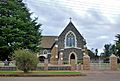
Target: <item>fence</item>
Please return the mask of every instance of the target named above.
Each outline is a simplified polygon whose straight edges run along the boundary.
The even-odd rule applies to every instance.
[[[44,64],[46,63],[38,63],[37,68],[34,70],[45,70],[46,67],[47,67],[47,70],[71,70],[71,66],[72,67],[69,63],[68,65],[68,62],[64,62],[64,64],[55,64],[57,65],[53,64],[47,63],[47,66]],[[3,62],[0,62],[0,71],[16,71],[17,69],[16,65],[15,67],[15,62],[10,62],[9,66],[5,66]],[[73,67],[76,68],[73,70],[76,70],[77,66]],[[80,68],[80,67],[79,66],[79,68]]]
[[[16,71],[18,69],[15,67],[6,66],[4,67],[0,67],[0,71]]]
[[[71,60],[71,64],[68,62],[67,61],[64,61],[61,63],[58,62],[58,64],[51,64],[51,63],[49,63],[48,61],[45,61],[45,63],[38,63],[37,68],[35,70],[117,70],[118,69],[118,70],[120,70],[120,64],[118,64],[116,65],[116,61],[113,60],[113,63],[102,63],[101,61],[100,63],[90,63],[90,60],[86,58],[88,58],[88,56],[87,57],[84,57],[84,59],[83,59],[84,61],[83,61],[83,64],[79,64],[77,63],[76,65],[75,60],[74,60],[73,61]],[[0,62],[0,70],[14,71],[17,70],[17,68],[16,69],[15,62],[12,61],[9,63],[9,66],[4,66],[4,63],[3,62]],[[117,69],[116,69],[116,67],[113,67],[113,66],[117,66]],[[47,59],[46,60],[47,60]],[[113,69],[112,68],[113,68]],[[115,69],[114,69],[115,68]]]
[[[71,70],[71,66],[61,66],[57,65],[59,66],[48,66],[48,70]],[[44,70],[44,66],[40,66],[42,67],[37,67],[36,70]]]
[[[90,70],[110,70],[111,68],[110,67],[110,63],[90,63]]]

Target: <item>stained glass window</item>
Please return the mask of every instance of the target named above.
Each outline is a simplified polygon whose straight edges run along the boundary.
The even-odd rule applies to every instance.
[[[69,47],[75,47],[75,37],[71,31],[67,36],[66,39],[66,46]]]

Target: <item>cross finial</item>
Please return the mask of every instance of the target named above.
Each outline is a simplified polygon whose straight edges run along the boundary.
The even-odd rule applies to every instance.
[[[71,23],[71,19],[72,19],[71,17],[69,18],[70,20]]]

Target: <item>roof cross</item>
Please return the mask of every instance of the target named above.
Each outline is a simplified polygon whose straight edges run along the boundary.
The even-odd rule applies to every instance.
[[[72,20],[71,16],[70,19],[69,17],[70,21]]]

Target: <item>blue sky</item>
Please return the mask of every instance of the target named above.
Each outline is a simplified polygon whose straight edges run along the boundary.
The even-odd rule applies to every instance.
[[[24,3],[25,1],[27,7],[29,8],[30,12],[33,12],[32,18],[37,17],[38,17],[38,22],[42,24],[41,28],[42,30],[42,35],[53,35],[58,36],[63,30],[69,22],[69,18],[71,17],[73,23],[81,34],[83,35],[87,42],[87,47],[90,49],[94,48],[95,49],[97,48],[99,51],[99,53],[103,51],[103,48],[104,44],[110,43],[114,43],[115,37],[116,34],[120,33],[120,4],[120,0],[24,0]]]

